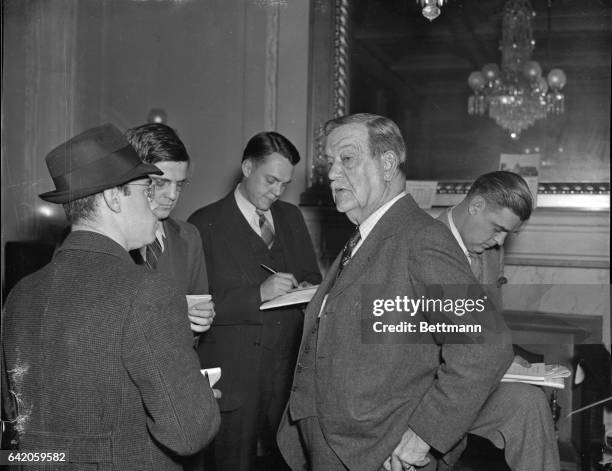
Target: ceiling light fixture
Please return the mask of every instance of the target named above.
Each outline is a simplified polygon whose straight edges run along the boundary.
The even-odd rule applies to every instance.
[[[497,64],[491,63],[485,65],[481,71],[473,71],[467,80],[474,93],[468,100],[468,114],[473,115],[483,115],[487,110],[489,115],[500,126],[509,131],[511,139],[518,139],[521,132],[534,124],[536,120],[544,118],[550,113],[559,114],[564,113],[564,95],[560,92],[566,83],[565,73],[560,69],[552,69],[545,79],[542,75],[542,68],[538,62],[530,59],[535,46],[532,30],[532,19],[535,15],[529,0],[509,0],[504,7],[502,26],[502,37],[499,47],[502,57],[501,71]]]
[[[429,20],[429,21],[433,21],[435,19],[439,16],[441,12],[441,8],[445,2],[445,0],[417,0],[417,4],[421,5],[423,16]]]

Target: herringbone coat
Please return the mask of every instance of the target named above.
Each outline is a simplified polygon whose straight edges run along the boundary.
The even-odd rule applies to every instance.
[[[134,264],[129,255],[120,245],[103,235],[87,231],[72,232],[47,266],[21,281],[9,295],[3,320],[3,340],[12,388],[19,398],[21,448],[38,451],[65,450],[73,466],[61,469],[146,470],[181,470],[181,456],[196,453],[212,439],[218,428],[219,412],[210,388],[200,373],[197,355],[193,349],[184,293],[179,293],[169,280]]]

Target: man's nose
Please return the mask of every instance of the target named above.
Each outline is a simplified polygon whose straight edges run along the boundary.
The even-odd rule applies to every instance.
[[[331,180],[335,180],[339,178],[341,174],[341,168],[339,162],[338,164],[334,161],[330,166],[328,172],[328,178]]]
[[[277,198],[281,196],[283,192],[283,188],[282,184],[278,183],[272,187],[272,192]]]
[[[166,194],[169,199],[173,200],[177,199],[179,193],[177,183],[175,182],[169,182],[167,186],[167,189]]]
[[[494,237],[494,239],[496,242],[500,247],[503,246],[505,240],[507,236],[507,233],[505,232],[500,232],[502,233],[497,233]]]

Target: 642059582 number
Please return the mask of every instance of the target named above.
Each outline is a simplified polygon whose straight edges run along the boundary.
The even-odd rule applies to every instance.
[[[26,450],[0,450],[0,465],[8,465],[15,464],[26,465],[29,463],[59,463],[68,461],[68,453],[64,450],[32,451]]]

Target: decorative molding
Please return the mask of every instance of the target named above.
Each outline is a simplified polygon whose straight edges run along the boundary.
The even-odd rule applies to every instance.
[[[335,11],[334,52],[333,86],[334,88],[334,117],[346,115],[349,111],[350,50],[349,49],[349,23],[350,17],[349,0],[336,0]]]
[[[507,324],[513,332],[549,333],[553,333],[571,336],[573,339],[573,344],[596,344],[602,342],[602,316],[553,313],[537,311],[504,310],[503,315]],[[540,344],[545,345],[551,339],[541,335],[538,339]]]
[[[277,129],[277,107],[278,85],[280,25],[280,10],[281,4],[277,3],[268,5],[266,11],[267,15],[266,30],[265,61],[265,83],[264,124],[266,130],[273,130]]]
[[[505,264],[512,265],[599,268],[609,269],[610,265],[610,211],[590,211],[537,208],[522,229],[519,234],[509,236],[504,246],[506,250]]]
[[[542,182],[538,184],[537,207],[542,208],[570,208],[591,210],[610,209],[610,182],[587,183]],[[434,206],[452,206],[460,202],[468,191],[472,183],[471,181],[455,181],[453,182],[439,182],[434,199]]]

